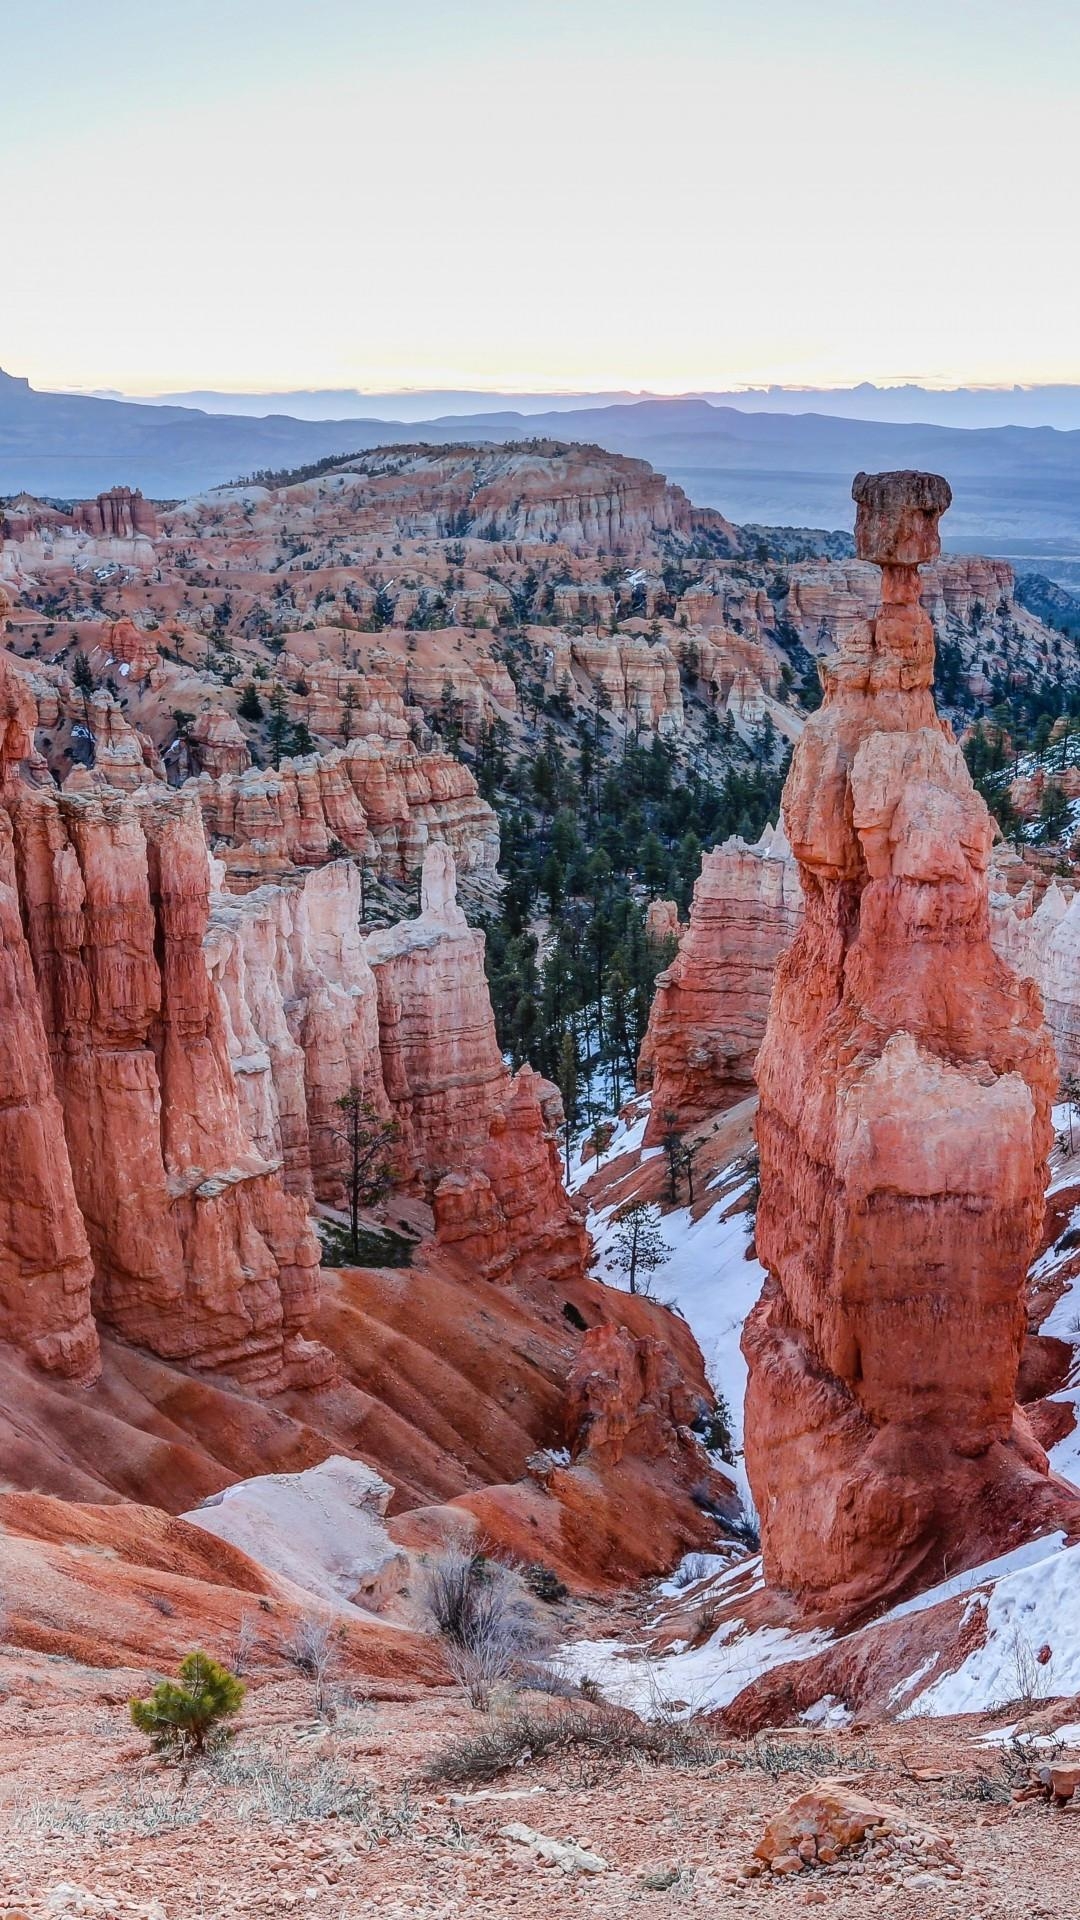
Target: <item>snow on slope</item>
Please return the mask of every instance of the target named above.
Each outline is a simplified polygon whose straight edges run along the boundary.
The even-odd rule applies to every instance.
[[[658,1656],[649,1652],[646,1643],[608,1640],[578,1641],[563,1650],[562,1662],[570,1676],[595,1680],[608,1699],[648,1717],[672,1711],[683,1715],[720,1709],[730,1703],[743,1688],[775,1666],[821,1652],[830,1645],[832,1636],[821,1629],[797,1634],[783,1627],[767,1627],[748,1634],[737,1618],[724,1623],[705,1644],[685,1651],[677,1647]],[[704,1591],[719,1604],[730,1597],[728,1588],[747,1579],[747,1561],[720,1574]],[[763,1583],[757,1570],[749,1591],[759,1590]]]
[[[743,1408],[747,1373],[740,1347],[743,1322],[758,1297],[765,1278],[764,1269],[750,1253],[752,1219],[740,1204],[748,1191],[749,1177],[732,1167],[712,1177],[708,1189],[723,1188],[723,1196],[696,1221],[689,1206],[665,1210],[659,1223],[661,1236],[672,1256],[652,1277],[654,1297],[677,1308],[689,1324],[702,1351],[710,1384],[726,1405],[737,1456],[736,1467],[743,1499],[750,1507],[750,1496],[741,1467]],[[609,1285],[625,1289],[627,1282],[614,1260],[617,1206],[591,1209],[587,1222],[594,1243],[596,1275]],[[629,1125],[621,1121],[605,1154],[607,1160],[640,1147],[648,1117],[648,1097],[634,1103]],[[579,1187],[597,1170],[594,1158],[575,1166],[570,1187]],[[659,1146],[642,1151],[641,1160],[659,1157],[663,1150]]]
[[[972,1591],[968,1609],[986,1609],[985,1643],[973,1650],[958,1668],[929,1685],[901,1717],[979,1712],[1004,1705],[1017,1698],[1030,1678],[1043,1698],[1080,1692],[1080,1545],[1063,1549],[1064,1536],[1059,1532],[1005,1557],[1013,1564],[994,1578],[996,1563],[961,1577],[974,1584],[981,1576],[991,1582],[984,1590]]]
[[[1041,1699],[1080,1692],[1080,1545],[1067,1548],[1059,1531],[948,1580],[878,1617],[869,1628],[845,1636],[855,1653],[862,1633],[880,1634],[882,1628],[957,1597],[967,1596],[967,1617],[978,1608],[985,1611],[985,1639],[954,1670],[936,1677],[936,1653],[898,1680],[891,1696],[901,1719],[995,1711],[1013,1701],[1029,1686]],[[797,1632],[773,1625],[747,1631],[736,1616],[724,1622],[704,1644],[690,1649],[678,1645],[659,1655],[649,1651],[648,1641],[584,1641],[565,1650],[565,1665],[576,1677],[591,1676],[611,1700],[649,1716],[673,1710],[681,1715],[723,1709],[753,1680],[781,1665],[809,1660],[842,1642],[823,1628]],[[742,1562],[699,1588],[697,1598],[722,1607],[736,1581],[745,1581],[749,1564]],[[813,1724],[822,1716],[812,1707],[804,1717]],[[834,1719],[842,1713],[845,1703],[830,1703]]]

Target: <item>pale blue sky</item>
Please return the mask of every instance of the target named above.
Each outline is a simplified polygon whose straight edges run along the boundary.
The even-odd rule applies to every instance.
[[[324,1],[244,0],[39,0],[0,27],[5,89],[0,125],[0,364],[44,384],[113,385],[135,391],[189,385],[626,385],[673,389],[764,380],[1080,378],[1076,99],[1080,68],[1080,6],[1039,0],[913,0],[893,8],[850,0],[592,0]]]

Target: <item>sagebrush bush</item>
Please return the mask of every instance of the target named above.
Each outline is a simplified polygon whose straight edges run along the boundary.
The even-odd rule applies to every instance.
[[[201,1752],[214,1732],[222,1729],[222,1722],[238,1712],[247,1691],[242,1681],[199,1649],[186,1654],[180,1664],[177,1681],[159,1681],[147,1699],[130,1701],[130,1713],[133,1725],[148,1735],[157,1750],[182,1755]]]
[[[452,1547],[432,1558],[425,1567],[427,1608],[444,1642],[447,1663],[476,1709],[486,1711],[498,1686],[523,1680],[547,1646],[520,1576],[507,1566],[474,1552]]]
[[[686,1721],[665,1720],[644,1721],[631,1714],[569,1706],[554,1712],[520,1709],[482,1730],[455,1740],[432,1758],[425,1770],[426,1779],[441,1784],[485,1783],[527,1764],[540,1764],[552,1756],[584,1753],[616,1765],[631,1760],[686,1769],[711,1766],[722,1750],[710,1736]]]

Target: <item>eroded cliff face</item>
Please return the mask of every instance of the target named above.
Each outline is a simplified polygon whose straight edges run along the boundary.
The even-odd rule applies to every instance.
[[[843,653],[825,669],[826,703],[807,725],[785,791],[784,814],[805,897],[804,925],[778,967],[758,1068],[761,1187],[756,1246],[770,1277],[746,1326],[748,1471],[762,1522],[766,1577],[806,1602],[848,1613],[976,1560],[1039,1528],[1061,1497],[1013,1404],[1024,1322],[1022,1287],[1041,1223],[1055,1066],[1036,989],[1014,976],[990,947],[987,872],[994,829],[954,740],[933,710],[933,627],[919,603],[919,566],[938,554],[937,520],[952,496],[937,476],[858,476],[857,551],[882,568],[882,603],[874,619],[854,626]]]
[[[208,929],[209,864],[194,796],[160,788],[59,794],[10,776],[19,891],[7,808],[0,809],[0,989],[11,1003],[10,1100],[0,1111],[9,1178],[0,1182],[0,1454],[6,1480],[80,1500],[137,1499],[175,1510],[269,1466],[289,1471],[358,1447],[395,1485],[401,1540],[426,1547],[465,1534],[539,1556],[575,1585],[598,1591],[660,1570],[713,1537],[713,1511],[736,1512],[736,1496],[689,1429],[711,1398],[689,1328],[654,1303],[608,1291],[586,1275],[587,1235],[563,1188],[552,1131],[559,1118],[555,1090],[526,1068],[511,1083],[493,1042],[480,943],[455,904],[452,856],[438,845],[427,850],[421,917],[385,939],[373,973],[357,928],[359,876],[338,861],[281,887],[216,898]],[[338,1176],[321,1132],[336,1097],[359,1081],[382,1100],[377,973],[393,1008],[391,1066],[404,1072],[398,1108],[412,1149],[453,1168],[435,1192],[435,1231],[406,1274],[354,1269],[317,1278],[303,1201],[285,1192],[272,1165],[283,1151],[295,1188],[331,1187]],[[125,1577],[89,1594],[82,1532],[75,1528],[56,1565],[93,1648],[125,1629]],[[18,1591],[22,1630],[66,1647],[67,1615],[41,1600],[37,1574]],[[32,760],[29,734],[11,721],[3,735],[5,771]],[[325,1346],[304,1339],[309,1314]]]
[[[651,902],[647,924],[653,938],[677,933],[684,951],[657,979],[648,1028],[638,1059],[638,1088],[653,1091],[649,1143],[661,1137],[666,1125],[659,1116],[674,1114],[679,1127],[693,1125],[753,1092],[753,1063],[765,1030],[775,966],[801,924],[803,905],[798,866],[781,827],[767,829],[752,848],[735,839],[705,854],[685,933],[660,917],[673,903]],[[1038,986],[1062,1081],[1080,1075],[1080,899],[1072,882],[1042,870],[1029,849],[1023,860],[1000,840],[993,849],[988,872],[991,944],[1008,966]]]
[[[0,1052],[0,1161],[6,1173],[0,1185],[0,1338],[46,1369],[89,1381],[99,1368],[98,1340],[90,1303],[93,1264],[65,1150],[62,1113],[54,1089],[41,1010],[22,920],[9,807],[18,800],[23,769],[34,769],[35,704],[24,684],[0,662],[0,1017],[4,1040]]]
[[[878,593],[878,578],[872,565],[862,556],[853,560],[797,564],[790,571],[786,613],[809,647],[829,642],[841,647],[859,622],[872,616]],[[948,615],[969,625],[977,608],[987,615],[1006,614],[1021,621],[1026,618],[1014,597],[1015,576],[1009,562],[972,555],[950,555],[932,560],[920,575],[919,602],[934,622],[944,623]]]
[[[402,1131],[403,1154],[411,1169],[428,1178],[468,1167],[472,1157],[486,1147],[491,1121],[502,1111],[511,1079],[498,1045],[484,967],[484,934],[471,928],[456,900],[453,857],[444,846],[431,845],[423,861],[420,916],[372,934],[365,940],[365,953],[376,977],[383,1086]]]
[[[567,1203],[551,1134],[559,1119],[557,1091],[528,1070],[512,1082],[498,1047],[483,962],[483,935],[470,928],[457,902],[454,860],[446,847],[434,842],[423,857],[420,916],[364,935],[360,930],[361,875],[344,859],[242,895],[215,891],[203,950],[220,1009],[245,1132],[263,1156],[283,1163],[286,1186],[305,1199],[344,1205],[347,1153],[336,1102],[354,1089],[402,1128],[394,1163],[400,1178],[428,1190],[443,1180],[436,1211],[440,1240],[468,1240],[474,1270],[496,1278],[514,1258],[557,1246],[570,1220],[577,1264],[583,1257],[584,1233]]]
[[[227,1048],[245,1131],[260,1153],[282,1163],[286,1187],[306,1199],[344,1205],[347,1154],[336,1103],[353,1090],[361,1092],[381,1114],[390,1112],[382,1082],[376,985],[359,930],[361,879],[356,865],[340,859],[281,886],[262,886],[242,897],[219,890],[214,896],[203,950],[223,1016]]]
[[[1047,1024],[1053,1039],[1062,1083],[1080,1078],[1080,895],[1071,882],[1054,877],[1036,901],[1034,884],[1029,879],[1014,896],[1001,883],[991,895],[991,934],[996,949],[1020,975],[1034,981],[1041,993]]]
[[[673,1123],[682,1130],[746,1098],[753,1090],[754,1062],[764,1029],[776,961],[792,940],[801,918],[802,900],[797,871],[781,829],[766,829],[759,842],[749,847],[738,837],[705,854],[693,897],[689,924],[672,965],[658,976],[647,1032],[639,1060],[639,1086],[653,1089],[646,1144],[654,1144]]]
[[[516,1074],[503,1102],[489,1118],[486,1141],[469,1156],[466,1169],[444,1176],[432,1197],[438,1246],[455,1255],[468,1271],[490,1281],[521,1280],[523,1266],[553,1287],[584,1274],[589,1255],[589,1238],[582,1219],[569,1200],[563,1182],[555,1131],[563,1115],[558,1090],[527,1066]]]
[[[678,662],[666,646],[652,645],[641,639],[604,640],[576,635],[567,645],[555,646],[555,683],[570,664],[578,667],[597,691],[607,711],[632,728],[671,737],[684,729],[685,716]]]
[[[94,1316],[152,1352],[270,1386],[329,1377],[331,1357],[303,1340],[302,1329],[317,1304],[318,1249],[301,1206],[284,1193],[275,1166],[253,1151],[242,1126],[224,1036],[201,950],[208,909],[208,862],[198,809],[190,799],[156,786],[130,796],[113,790],[59,794],[49,788],[10,785],[3,844],[13,848],[17,901],[12,902],[7,953],[21,973],[20,997],[36,1057],[36,1124],[48,1137],[53,1239],[72,1307],[66,1340],[38,1355],[75,1373],[92,1368],[94,1337],[89,1315],[89,1266],[92,1259]],[[13,926],[26,922],[27,952],[21,953]]]
[[[494,874],[500,842],[495,814],[478,793],[472,773],[449,754],[418,752],[411,742],[371,737],[353,739],[345,749],[284,760],[279,768],[203,775],[190,785],[198,797],[213,850],[223,860],[231,887],[239,889],[281,876],[293,867],[317,866],[342,851],[362,856],[381,877],[406,882],[421,864],[428,844],[448,846],[461,872]]]

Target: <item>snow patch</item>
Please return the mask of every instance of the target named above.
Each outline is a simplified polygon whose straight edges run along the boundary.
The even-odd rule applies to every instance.
[[[993,1574],[1000,1561],[964,1577],[995,1580],[986,1597],[986,1637],[983,1645],[973,1650],[954,1672],[942,1675],[900,1717],[984,1712],[998,1708],[1021,1695],[1034,1681],[1041,1697],[1080,1692],[1080,1546],[1064,1548],[1064,1534],[1056,1533],[1002,1558],[1012,1563],[1006,1571]],[[1036,1657],[1047,1646],[1050,1656],[1041,1664]]]

